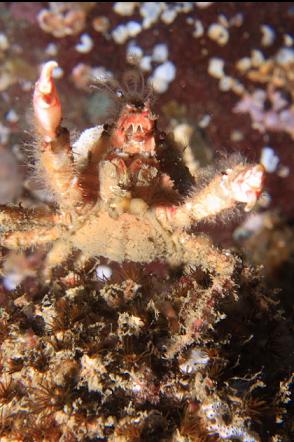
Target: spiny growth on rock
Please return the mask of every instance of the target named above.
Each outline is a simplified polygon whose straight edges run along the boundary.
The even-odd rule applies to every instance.
[[[14,292],[6,293],[2,289],[2,297],[6,299],[6,304],[1,313],[1,372],[0,395],[1,417],[1,440],[40,441],[57,441],[61,439],[72,441],[206,441],[229,440],[248,441],[277,440],[290,441],[293,430],[285,414],[290,397],[289,386],[292,380],[289,369],[294,363],[290,350],[294,341],[278,302],[276,293],[270,293],[263,285],[257,273],[236,260],[236,271],[230,280],[223,281],[214,271],[204,271],[199,267],[163,276],[140,264],[126,264],[119,267],[108,281],[97,280],[96,273],[88,269],[72,278],[60,271],[55,273],[53,285],[36,287],[28,293],[32,281],[28,280]]]

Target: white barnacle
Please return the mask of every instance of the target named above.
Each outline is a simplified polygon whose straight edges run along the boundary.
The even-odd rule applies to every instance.
[[[224,76],[224,64],[225,64],[223,59],[217,57],[213,57],[209,60],[208,69],[208,74],[215,78],[220,79]]]
[[[80,41],[75,47],[76,50],[81,53],[86,53],[90,52],[93,48],[94,44],[92,39],[89,34],[82,34],[81,38],[80,36]]]
[[[272,45],[275,39],[275,32],[273,28],[271,26],[267,25],[262,25],[260,28],[262,33],[262,37],[261,42],[262,46],[267,47]]]
[[[222,25],[218,23],[214,23],[209,26],[208,31],[208,37],[212,40],[219,44],[221,46],[222,46],[226,45],[229,39],[229,33],[227,29]]]
[[[267,146],[262,149],[260,162],[264,167],[267,172],[272,173],[276,171],[279,161],[279,157],[277,156],[272,148],[268,146]]]
[[[186,359],[179,365],[179,367],[182,373],[187,374],[191,374],[196,372],[198,368],[208,363],[210,358],[209,357],[205,352],[199,349],[195,348],[190,353]]]

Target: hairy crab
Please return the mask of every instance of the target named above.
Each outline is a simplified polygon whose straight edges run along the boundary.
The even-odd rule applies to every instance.
[[[232,273],[233,261],[228,253],[221,252],[213,246],[209,238],[202,234],[190,233],[190,227],[200,221],[212,218],[225,211],[233,208],[240,203],[244,205],[247,212],[252,209],[261,191],[264,172],[260,164],[248,164],[242,160],[221,173],[216,172],[205,186],[192,188],[188,195],[180,195],[177,189],[177,182],[162,169],[159,151],[164,142],[164,137],[157,127],[157,118],[151,111],[149,98],[139,92],[138,81],[133,73],[124,91],[119,115],[114,123],[86,130],[75,143],[71,144],[68,130],[61,126],[62,113],[60,101],[52,77],[52,71],[58,64],[51,60],[43,66],[40,77],[35,86],[33,102],[38,144],[35,155],[40,172],[55,195],[57,206],[56,210],[30,209],[2,205],[0,209],[1,236],[0,244],[10,249],[23,249],[40,244],[53,244],[45,262],[48,270],[65,262],[73,250],[77,250],[87,258],[102,256],[118,262],[129,261],[146,263],[161,260],[172,265],[193,264],[212,269],[225,277]]]

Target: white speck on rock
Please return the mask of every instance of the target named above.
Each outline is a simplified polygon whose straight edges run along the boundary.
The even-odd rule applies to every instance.
[[[193,33],[193,37],[198,38],[202,37],[204,34],[204,27],[201,21],[199,20],[195,20],[195,29]]]
[[[263,191],[258,200],[258,205],[263,208],[268,208],[270,206],[271,202],[271,197],[269,193],[265,191]]]
[[[285,46],[290,47],[294,45],[294,41],[293,36],[292,36],[289,34],[285,34],[284,37],[284,42]]]
[[[251,52],[251,63],[253,67],[258,67],[262,65],[264,63],[265,59],[263,54],[260,50],[254,49]]]
[[[220,58],[214,57],[209,60],[208,68],[208,72],[212,77],[220,79],[221,78],[224,76],[224,60]]]
[[[75,47],[76,50],[81,53],[89,53],[93,48],[94,44],[92,39],[89,34],[82,34],[80,38],[80,41]]]
[[[242,13],[237,13],[236,15],[231,18],[230,17],[229,24],[231,26],[239,27],[242,26],[242,25],[244,21],[244,17]]]
[[[168,82],[161,78],[152,76],[150,79],[150,81],[152,85],[152,87],[155,92],[160,94],[166,92],[168,88]]]
[[[205,114],[198,122],[198,127],[203,128],[207,128],[211,121],[211,116],[209,114]]]
[[[20,82],[21,86],[21,89],[26,92],[31,91],[32,87],[33,87],[33,83],[29,80],[25,80]]]
[[[160,65],[155,69],[154,74],[157,77],[164,79],[168,82],[170,82],[174,80],[175,79],[176,71],[175,65],[170,61],[166,61],[166,62]]]
[[[4,33],[0,33],[0,50],[3,51],[7,50],[9,47],[9,42],[7,37]]]
[[[268,173],[272,173],[276,171],[279,162],[279,158],[271,147],[265,147],[262,149],[260,162]]]
[[[288,177],[290,174],[290,168],[288,166],[280,165],[278,169],[277,173],[279,177],[284,178]]]
[[[56,44],[54,43],[49,43],[46,49],[45,50],[46,55],[53,57],[57,55],[58,53],[58,48]]]
[[[110,21],[107,17],[103,16],[96,16],[92,21],[92,26],[95,31],[104,34],[106,34],[110,27]]]
[[[6,115],[6,121],[8,121],[10,123],[15,123],[19,121],[19,117],[17,113],[16,113],[14,109],[10,109],[8,113]]]
[[[234,83],[234,79],[232,77],[228,76],[224,76],[220,79],[219,84],[219,89],[224,92],[228,91],[232,89]]]
[[[143,56],[139,63],[140,67],[143,71],[151,71],[152,67],[151,63],[152,61],[152,57],[150,56]]]
[[[160,63],[164,63],[168,58],[168,49],[166,44],[158,44],[154,47],[153,51],[152,58],[154,62]]]
[[[119,44],[124,44],[127,40],[129,36],[128,30],[126,25],[120,24],[122,25],[117,26],[112,32],[112,36],[114,41]]]
[[[294,59],[294,49],[292,48],[283,48],[279,50],[275,58],[276,58],[277,63],[282,64],[282,65],[285,64],[293,63]]]
[[[166,61],[166,62],[158,66],[154,71],[153,75],[150,80],[151,80],[154,90],[158,93],[165,93],[168,88],[169,83],[175,79],[176,71],[175,65],[170,61]]]
[[[243,95],[245,92],[245,88],[243,84],[237,79],[233,79],[231,88],[234,93],[238,95]]]
[[[177,16],[177,12],[176,10],[169,7],[167,9],[163,11],[161,15],[161,19],[165,24],[169,24],[173,23],[173,22]]]
[[[91,71],[92,76],[94,79],[98,79],[98,81],[103,83],[108,81],[113,78],[113,76],[112,72],[108,70],[104,67],[103,66],[99,66],[97,67],[93,67]]]
[[[251,68],[251,58],[247,57],[242,57],[244,58],[239,59],[237,63],[236,62],[236,67],[239,71],[243,73],[247,71]]]
[[[138,2],[115,2],[114,6],[113,7],[114,12],[120,15],[125,16],[131,16],[134,12],[134,11],[138,4]]]
[[[140,7],[140,13],[143,18],[143,28],[147,29],[148,28],[157,21],[162,10],[163,5],[159,1],[158,3],[154,2],[143,2]]]
[[[196,6],[200,9],[204,9],[212,5],[215,2],[195,2]]]
[[[243,140],[244,139],[244,135],[240,130],[236,129],[232,130],[232,131],[230,135],[230,138],[232,142],[239,142]]]
[[[128,62],[131,63],[138,60],[141,60],[144,54],[142,48],[137,45],[134,41],[131,41],[128,45],[127,49],[127,53],[126,57]]]
[[[10,135],[11,132],[9,128],[5,126],[0,122],[0,144],[2,144],[4,145],[8,143]]]
[[[260,30],[261,28],[262,36],[261,42],[262,46],[267,47],[272,45],[275,39],[276,35],[274,30],[271,26],[267,25],[261,25]]]
[[[119,44],[123,44],[127,41],[129,37],[134,37],[139,34],[142,30],[142,26],[139,22],[133,21],[131,21],[126,24],[122,24],[116,27],[112,32],[112,36],[114,41]]]
[[[52,75],[54,79],[58,79],[62,78],[64,74],[64,70],[59,66],[58,66],[54,68]]]
[[[220,14],[218,17],[218,23],[226,28],[229,28],[229,23],[228,19],[224,14]]]
[[[214,23],[209,26],[208,31],[208,37],[212,40],[216,42],[221,46],[222,46],[226,45],[229,39],[229,33],[227,29],[223,26],[222,25],[217,23]]]
[[[178,8],[181,13],[188,13],[192,11],[194,6],[193,3],[194,2],[178,2],[176,7]]]
[[[16,272],[12,272],[10,273],[4,277],[3,282],[4,287],[9,291],[15,290],[20,283],[21,283],[23,279],[23,275],[22,275],[19,273]]]
[[[127,26],[128,36],[133,37],[134,37],[140,33],[142,29],[142,25],[139,23],[135,21],[132,21],[128,22],[126,26]]]

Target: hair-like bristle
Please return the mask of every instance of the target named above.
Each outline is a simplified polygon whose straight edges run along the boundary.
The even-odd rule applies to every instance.
[[[138,106],[143,106],[148,100],[148,102],[152,101],[152,88],[148,85],[147,85],[143,74],[139,68],[133,66],[123,73],[120,82],[111,78],[95,78],[91,86],[107,96],[109,100],[109,106],[106,112],[105,120],[102,122],[112,124],[116,121],[122,109],[127,104],[132,104]]]

